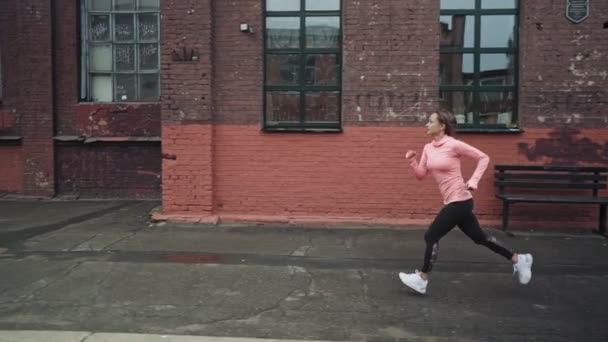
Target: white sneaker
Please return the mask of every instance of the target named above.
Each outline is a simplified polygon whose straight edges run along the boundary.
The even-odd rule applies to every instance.
[[[428,283],[428,280],[424,280],[420,275],[420,273],[417,269],[414,273],[409,273],[409,274],[401,272],[399,273],[399,277],[402,283],[414,290],[422,294],[425,294]]]
[[[531,266],[532,268],[533,258],[531,254],[518,254],[518,262],[513,265],[514,271],[514,275],[517,274],[518,278],[520,284],[527,284],[530,282],[532,275]]]

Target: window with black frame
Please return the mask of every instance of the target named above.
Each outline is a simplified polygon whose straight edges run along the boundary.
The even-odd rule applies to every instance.
[[[86,101],[99,102],[157,102],[160,96],[160,48],[159,39],[160,35],[159,0],[82,0],[82,77],[81,98]]]
[[[341,0],[265,0],[265,50],[265,86],[264,109],[264,128],[270,130],[317,130],[321,129],[340,130],[341,124]]]
[[[518,30],[518,0],[441,0],[440,23],[441,36],[440,53],[440,74],[439,97],[443,108],[449,110],[455,114],[460,129],[510,129],[517,128],[517,76]]]

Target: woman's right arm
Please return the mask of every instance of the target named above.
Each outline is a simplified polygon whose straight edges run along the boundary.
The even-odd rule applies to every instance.
[[[412,168],[417,179],[420,180],[424,179],[428,172],[426,165],[427,162],[426,145],[423,149],[421,159],[419,163],[417,161],[415,157],[410,159],[410,165]]]

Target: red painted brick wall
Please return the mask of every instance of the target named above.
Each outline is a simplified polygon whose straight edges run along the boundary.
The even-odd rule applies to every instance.
[[[0,163],[1,167],[0,176],[0,193],[6,192],[9,193],[19,193],[23,191],[23,163],[21,146],[17,145],[0,145]]]
[[[314,136],[303,134],[264,134],[254,126],[222,125],[215,130],[214,177],[215,209],[220,218],[286,222],[308,220],[314,217],[321,222],[345,222],[397,224],[425,224],[434,216],[443,203],[432,177],[420,182],[415,179],[403,158],[405,149],[413,148],[419,151],[428,140],[422,128],[378,127],[348,127],[343,134]],[[603,130],[587,130],[580,132],[565,132],[543,129],[535,129],[520,135],[500,135],[490,139],[482,135],[462,135],[457,137],[490,154],[491,162],[476,194],[476,211],[483,222],[498,225],[503,203],[494,198],[493,165],[497,163],[536,164],[569,163],[602,165],[608,155],[608,138]],[[513,228],[595,228],[597,223],[597,206],[566,206],[518,204],[512,207]],[[548,141],[555,142],[554,153],[546,155],[536,149]],[[465,178],[473,172],[475,165],[473,161],[465,161],[462,168]],[[580,159],[576,155],[597,156],[592,159]],[[578,150],[572,151],[572,145],[579,146]],[[168,189],[174,189],[169,182]]]

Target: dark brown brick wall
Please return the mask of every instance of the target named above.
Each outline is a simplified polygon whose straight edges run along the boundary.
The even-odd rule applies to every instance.
[[[435,110],[438,95],[439,1],[362,1],[344,0],[343,5],[344,34],[343,113],[344,122],[348,125],[396,125],[417,123],[425,120],[426,114]]]
[[[88,198],[158,198],[160,194],[160,167],[161,159],[158,144],[132,143],[97,143],[84,145],[78,144],[60,144],[56,145],[57,171],[58,177],[61,181],[57,185],[58,195],[73,195]]]
[[[22,145],[24,161],[24,191],[25,195],[50,196],[54,195],[54,173],[53,162],[54,158],[53,141],[53,113],[52,40],[51,7],[49,1],[43,0],[25,0],[16,2],[16,25],[13,29],[17,30],[18,34],[17,44],[13,47],[19,52],[15,67],[20,74],[18,85],[19,89],[16,110],[21,119],[20,125],[23,137]]]
[[[79,23],[80,9],[79,1],[67,0],[53,0],[54,9],[53,23],[55,32],[53,43],[55,63],[54,75],[56,100],[56,121],[55,126],[57,135],[78,135],[78,131],[76,111],[80,92],[79,86],[80,70],[80,27]]]
[[[214,33],[213,47],[216,60],[214,64],[214,88],[215,102],[214,123],[235,123],[261,125],[263,106],[263,60],[262,1],[254,0],[242,0],[238,1],[216,1],[214,5]],[[254,33],[242,33],[239,28],[241,23],[247,23],[253,26]]]
[[[209,123],[212,119],[212,106],[213,58],[211,46],[212,37],[212,0],[184,0],[182,1],[161,1],[161,7],[162,15],[161,24],[162,110],[163,123],[204,122]]]
[[[567,1],[530,0],[521,2],[524,6],[521,12],[521,29],[522,41],[520,45],[522,57],[520,91],[521,99],[520,106],[522,127],[552,127],[589,128],[608,127],[608,50],[608,30],[605,26],[608,22],[608,1],[590,1],[590,17],[576,25],[565,18]]]

